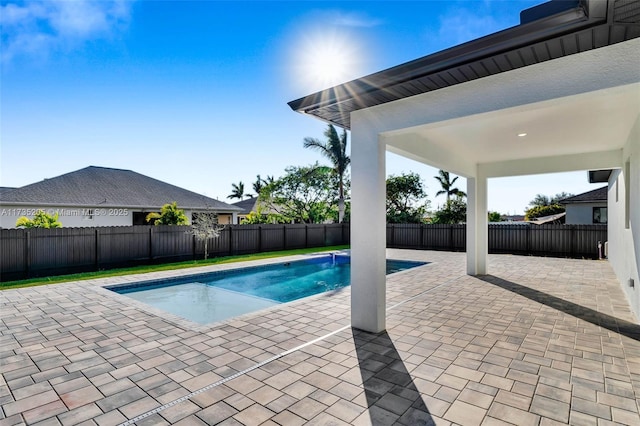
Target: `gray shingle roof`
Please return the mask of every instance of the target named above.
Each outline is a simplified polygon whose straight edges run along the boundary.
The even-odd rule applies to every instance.
[[[237,207],[129,170],[90,166],[85,168],[59,176],[5,192],[0,192],[0,201],[5,204],[12,203],[27,203],[37,205],[94,206],[134,207],[159,209],[165,203],[177,202],[178,207],[190,209],[212,209],[220,211],[241,211]]]
[[[561,200],[560,199],[560,204],[588,203],[599,202],[607,202],[607,191],[609,187],[605,186],[600,188],[580,194]]]
[[[233,203],[231,204],[243,210],[241,214],[248,214],[252,211],[255,210],[256,204],[258,197],[253,197]]]

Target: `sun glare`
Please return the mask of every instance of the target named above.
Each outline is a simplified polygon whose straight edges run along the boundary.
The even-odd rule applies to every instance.
[[[307,35],[301,39],[296,48],[296,53],[294,59],[294,69],[296,69],[298,83],[303,90],[312,91],[321,90],[350,80],[360,76],[362,65],[361,55],[357,40],[347,34],[329,30],[325,32],[319,31]]]

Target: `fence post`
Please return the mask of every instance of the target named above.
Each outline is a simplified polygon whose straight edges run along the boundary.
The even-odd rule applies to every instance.
[[[30,231],[25,231],[25,272],[26,278],[29,278],[30,274],[31,264],[31,238]]]
[[[453,224],[449,224],[449,239],[450,239],[449,243],[450,247],[449,251],[455,251],[456,249],[454,238],[454,226]]]
[[[94,249],[95,265],[95,270],[99,272],[99,264],[100,266],[99,258],[100,254],[99,245],[99,231],[97,227],[95,230],[95,245]]]
[[[153,246],[152,239],[153,229],[150,225],[149,230],[149,238],[148,242],[149,256],[149,260],[153,260]]]
[[[575,257],[575,246],[574,242],[575,236],[575,225],[570,225],[570,257],[573,258]]]
[[[286,250],[287,248],[287,237],[286,228],[286,224],[283,224],[283,250]]]
[[[526,234],[526,253],[529,254],[530,254],[531,248],[531,225],[529,224],[527,225]]]
[[[393,248],[394,246],[395,248],[395,225],[393,224],[391,224],[391,236],[390,241],[391,239],[389,246]]]
[[[305,248],[308,248],[308,226],[309,225],[305,224]]]
[[[258,252],[261,253],[262,251],[262,226],[258,226]]]
[[[192,254],[193,260],[196,260],[196,237],[193,233],[192,235]]]
[[[323,247],[326,247],[327,245],[327,224],[324,224],[323,227]]]
[[[422,224],[419,224],[420,233],[419,242],[419,247],[421,250],[424,246],[424,224],[420,223]]]
[[[228,227],[229,233],[229,245],[228,252],[229,250],[229,255],[232,255],[233,253],[233,236],[232,225],[229,225],[229,229]]]

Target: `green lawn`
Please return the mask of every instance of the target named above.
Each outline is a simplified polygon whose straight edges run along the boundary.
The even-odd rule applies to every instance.
[[[231,256],[212,258],[205,260],[188,261],[173,263],[153,265],[145,265],[133,267],[98,271],[48,277],[34,278],[23,280],[0,282],[0,290],[10,289],[34,286],[100,278],[161,271],[182,269],[203,266],[239,262],[248,261],[319,252],[336,250],[349,249],[348,245],[302,249],[270,252],[246,255]]]

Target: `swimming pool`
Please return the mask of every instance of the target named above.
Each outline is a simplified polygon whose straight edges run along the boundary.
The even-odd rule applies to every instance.
[[[160,309],[201,324],[211,323],[313,295],[342,288],[350,284],[350,258],[346,256],[327,255],[291,262],[280,263],[256,267],[242,268],[151,282],[130,283],[106,288]],[[425,262],[394,260],[387,260],[386,273],[388,274],[423,265]]]

